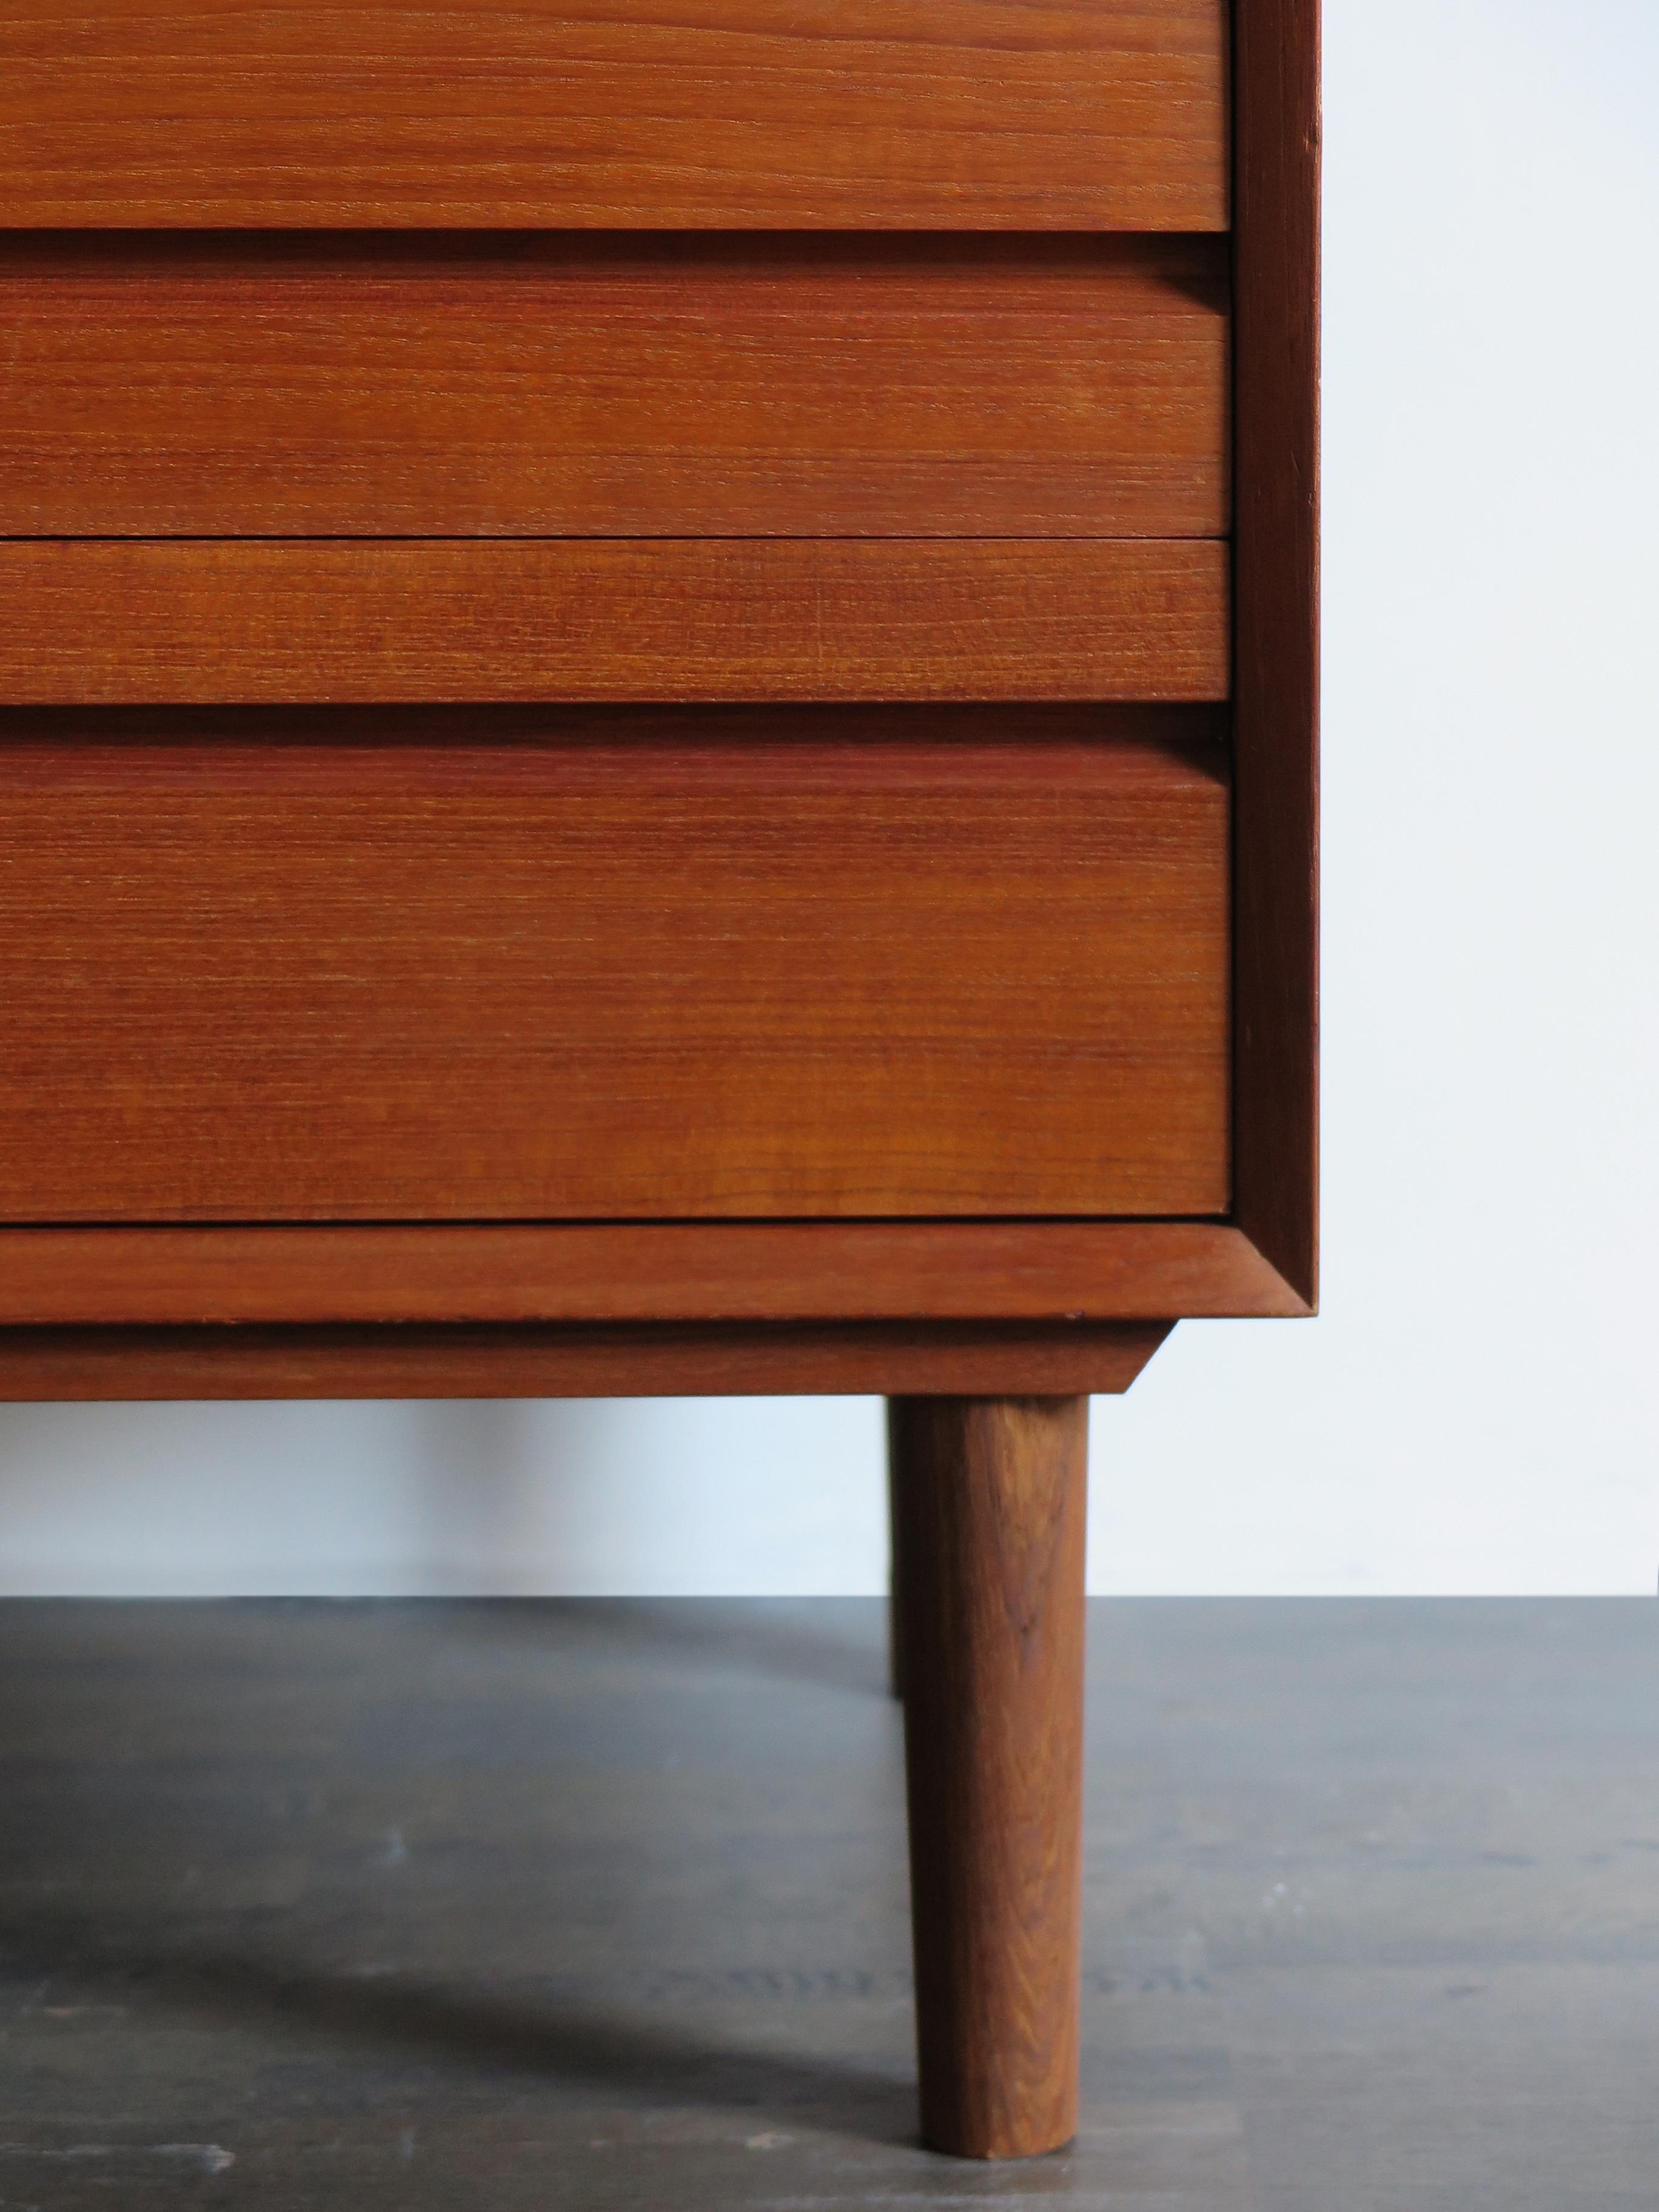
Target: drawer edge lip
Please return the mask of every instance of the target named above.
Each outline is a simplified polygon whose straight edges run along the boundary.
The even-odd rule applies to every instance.
[[[310,1326],[575,1323],[592,1325],[1028,1322],[1065,1329],[1081,1323],[1205,1317],[1302,1317],[1314,1310],[1231,1220],[1049,1220],[1004,1221],[516,1223],[13,1226],[0,1228],[0,1330],[53,1327]]]

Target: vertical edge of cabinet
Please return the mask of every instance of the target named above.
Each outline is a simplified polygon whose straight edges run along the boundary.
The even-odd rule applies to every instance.
[[[1310,1307],[1316,1301],[1318,952],[1320,0],[1236,0],[1234,49],[1235,581],[1235,1202],[1237,1224]]]

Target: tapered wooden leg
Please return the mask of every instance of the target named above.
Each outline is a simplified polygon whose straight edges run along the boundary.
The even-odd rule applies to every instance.
[[[1080,1978],[1082,1746],[1087,1400],[901,1398],[890,1406],[900,1676],[904,1698],[922,2136],[936,2149],[987,2159],[1031,2155],[1064,2144],[1076,2133]]]

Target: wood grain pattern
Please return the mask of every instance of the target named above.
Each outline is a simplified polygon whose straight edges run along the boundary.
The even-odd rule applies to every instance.
[[[1112,1394],[1127,1389],[1169,1332],[1168,1322],[1080,1326],[882,1324],[629,1328],[442,1325],[395,1328],[152,1328],[0,1329],[0,1401],[379,1397],[597,1397],[659,1395],[921,1393],[1017,1388]]]
[[[1227,803],[1222,759],[1210,750],[1143,741],[929,744],[802,738],[737,748],[724,743],[11,744],[0,757],[0,1000],[7,1007],[9,1061],[0,1097],[1,1211],[12,1221],[1223,1212],[1228,1203]]]
[[[479,700],[1220,700],[1228,687],[1227,550],[1213,541],[645,540],[9,542],[0,545],[0,699],[17,704],[224,702],[440,702]]]
[[[0,534],[20,536],[1222,536],[1228,528],[1226,274],[1224,240],[503,236],[432,238],[26,238],[0,244]]]
[[[1078,2125],[1087,1402],[1081,1397],[900,1398],[890,1420],[910,1841],[912,1908],[923,2137],[934,2149],[988,2159],[1035,2155],[1069,2142]]]
[[[0,9],[0,207],[15,227],[916,228],[1219,230],[1227,222],[1226,6],[1216,0],[297,0],[281,7],[185,4],[185,0],[5,0]]]
[[[1270,1261],[1311,1305],[1317,1300],[1320,37],[1318,0],[1253,0],[1238,10],[1236,446],[1237,1066],[1235,1092],[1237,1220]]]
[[[422,1224],[0,1227],[0,1325],[539,1322],[1017,1320],[1070,1327],[1088,1322],[1188,1316],[1298,1316],[1307,1309],[1236,1228],[1206,1222],[824,1222],[777,1224]]]

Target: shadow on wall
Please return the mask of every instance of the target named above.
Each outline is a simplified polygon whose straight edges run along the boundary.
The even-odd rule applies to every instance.
[[[881,1594],[885,1589],[885,1519],[881,1401],[872,1399],[373,1401],[9,1407],[0,1409],[0,1595]]]

